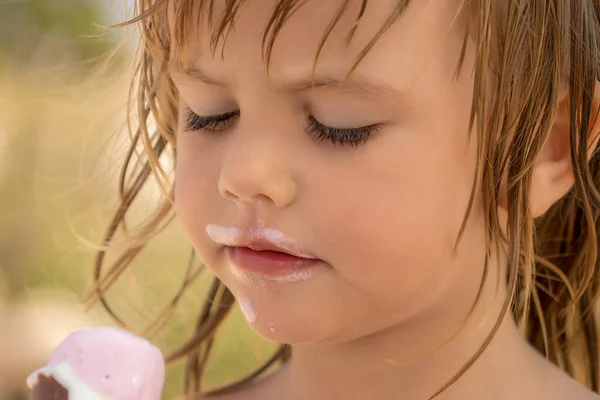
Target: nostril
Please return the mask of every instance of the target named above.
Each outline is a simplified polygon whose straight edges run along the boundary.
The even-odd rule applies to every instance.
[[[224,184],[223,180],[219,181],[218,188],[219,192],[223,198],[234,201],[238,201],[239,197],[236,193],[228,188],[228,185]]]
[[[228,190],[224,190],[223,193],[224,197],[228,199],[235,200],[239,199],[239,196],[234,193],[233,192]]]

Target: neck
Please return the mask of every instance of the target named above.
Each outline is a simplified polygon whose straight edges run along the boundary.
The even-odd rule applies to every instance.
[[[498,320],[506,293],[501,290],[496,292],[496,285],[486,282],[480,299],[466,320],[469,308],[464,309],[461,317],[453,316],[441,307],[436,315],[403,324],[364,338],[345,343],[312,345],[294,345],[292,358],[282,374],[286,386],[293,394],[293,400],[316,400],[338,398],[356,398],[397,399],[400,392],[403,399],[428,399],[453,378],[480,348]],[[462,377],[435,399],[491,398],[509,398],[519,389],[512,384],[507,386],[506,381],[522,382],[525,374],[533,374],[539,364],[539,358],[523,339],[510,315],[503,318],[499,329],[482,355]]]

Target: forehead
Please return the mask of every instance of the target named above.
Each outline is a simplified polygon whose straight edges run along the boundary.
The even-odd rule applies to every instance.
[[[424,58],[440,48],[451,32],[456,31],[455,21],[459,0],[311,0],[294,2],[277,0],[251,0],[241,1],[205,0],[192,2],[170,1],[168,11],[169,30],[171,37],[171,59],[186,66],[214,64],[224,61],[232,65],[265,66],[264,53],[272,33],[274,43],[269,64],[270,71],[276,72],[283,70],[292,75],[304,74],[311,69],[318,54],[318,66],[328,74],[342,74],[348,71],[376,37],[375,44],[361,64],[367,70],[394,62],[403,64],[402,69],[416,70],[423,67]],[[224,29],[224,38],[214,41],[223,25],[232,20],[231,30]]]

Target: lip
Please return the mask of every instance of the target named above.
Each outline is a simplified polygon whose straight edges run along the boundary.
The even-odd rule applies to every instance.
[[[298,257],[282,252],[267,250],[254,250],[248,247],[227,247],[226,252],[230,262],[238,276],[243,278],[254,279],[260,278],[280,283],[290,283],[309,279],[316,273],[322,261],[317,259],[310,259]]]
[[[247,248],[256,252],[274,252],[286,254],[295,258],[308,259],[316,259],[316,258],[300,250],[298,244],[293,244],[293,240],[286,238],[288,240],[280,240],[279,243],[275,243],[264,238],[262,235],[243,235],[238,242],[239,244],[235,246],[231,246],[229,247],[243,248]],[[245,236],[249,238],[246,240],[242,239]]]
[[[210,224],[206,228],[207,234],[214,242],[223,246],[236,247],[247,247],[256,251],[274,251],[291,255],[296,257],[308,259],[319,259],[303,248],[297,240],[287,236],[280,231],[274,228],[256,228],[242,229],[235,227],[228,227]]]
[[[286,236],[276,228],[258,228],[242,230],[236,227],[226,227],[215,225],[208,225],[206,229],[207,233],[215,242],[223,247],[234,272],[238,277],[249,280],[266,280],[281,283],[290,283],[308,279],[314,275],[318,269],[324,267],[324,262],[301,246],[297,240]]]

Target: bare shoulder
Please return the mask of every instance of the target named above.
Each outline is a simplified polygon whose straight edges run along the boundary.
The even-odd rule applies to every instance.
[[[204,400],[279,400],[286,397],[289,386],[286,381],[288,369],[285,365],[266,375],[234,388],[230,388],[222,392],[206,396]]]
[[[281,374],[277,373],[273,373],[271,376],[263,377],[234,388],[230,388],[221,392],[206,396],[204,400],[279,400],[285,397],[282,389],[286,386],[281,381]]]
[[[542,398],[545,400],[600,400],[600,395],[592,391],[586,387],[565,374],[562,372],[548,378],[545,383]]]
[[[600,395],[594,392],[593,392],[582,386],[578,386],[577,388],[573,388],[573,392],[569,393],[565,391],[559,399],[556,400],[600,400]]]
[[[575,389],[576,393],[575,395],[568,395],[566,393],[564,399],[567,400],[600,400],[600,395],[597,393],[593,392],[587,388],[577,383],[578,389]]]
[[[232,400],[249,399],[247,395],[243,395],[245,394],[242,392],[236,391],[234,392],[229,392],[217,394],[210,395],[205,397],[204,399],[207,400]]]
[[[267,393],[258,386],[250,385],[245,385],[245,386],[238,388],[210,395],[205,397],[204,400],[265,400],[270,398]]]

